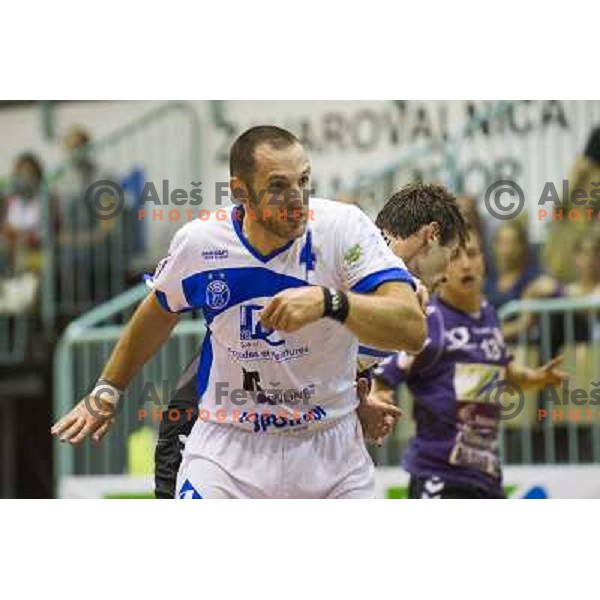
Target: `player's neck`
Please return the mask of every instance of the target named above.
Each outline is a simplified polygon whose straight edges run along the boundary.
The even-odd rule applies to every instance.
[[[442,291],[440,294],[440,298],[451,307],[463,312],[470,314],[478,314],[481,308],[482,299],[482,294],[480,293],[469,294],[468,296],[461,296]]]
[[[242,225],[243,234],[256,251],[263,255],[268,255],[287,244],[289,240],[279,236],[265,229],[261,223],[253,219],[244,218]]]
[[[415,272],[415,259],[417,258],[422,247],[420,240],[414,236],[405,239],[400,238],[395,242],[394,253],[400,257],[411,271]]]

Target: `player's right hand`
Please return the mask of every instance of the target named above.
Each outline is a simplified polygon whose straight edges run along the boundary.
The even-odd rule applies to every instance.
[[[68,413],[51,427],[51,434],[62,441],[74,445],[78,444],[86,438],[91,436],[94,442],[99,443],[109,430],[115,420],[116,410],[116,404],[91,394],[82,400]]]
[[[363,434],[365,441],[372,442],[378,445],[382,445],[384,440],[393,430],[397,422],[402,416],[402,410],[395,406],[392,391],[381,390],[377,392],[370,392],[368,383],[366,379],[362,378],[357,381],[357,394],[359,398],[359,405],[357,409],[357,414],[363,430]]]

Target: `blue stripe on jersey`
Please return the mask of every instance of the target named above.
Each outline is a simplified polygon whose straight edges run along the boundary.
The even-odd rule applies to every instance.
[[[207,390],[213,359],[213,354],[211,338],[211,333],[208,328],[201,349],[201,359],[198,366],[197,377],[197,391],[199,400],[201,401],[203,395]]]
[[[231,216],[234,228],[235,231],[240,241],[250,253],[254,257],[264,263],[289,249],[296,239],[292,239],[282,247],[276,249],[267,255],[260,254],[250,243],[248,239],[244,235],[242,226],[244,214],[244,206],[235,206],[232,210]]]
[[[159,303],[165,310],[169,312],[173,312],[169,306],[168,303],[167,297],[165,293],[159,290],[155,290],[155,295]]]
[[[205,318],[209,324],[216,316],[236,305],[253,298],[262,297],[271,297],[288,288],[295,288],[310,285],[305,280],[272,271],[266,268],[258,267],[239,267],[241,268],[218,269],[196,274],[183,280],[182,285],[186,300],[189,306],[196,308],[203,308]],[[206,289],[211,280],[220,280],[226,283],[229,291],[229,297],[225,305],[218,309],[211,308],[206,302]]]
[[[356,284],[355,284],[351,290],[352,292],[363,293],[368,293],[373,291],[386,282],[396,281],[409,283],[416,290],[416,285],[413,278],[406,269],[396,268],[390,268],[370,274],[365,277]]]
[[[158,301],[162,308],[171,313],[176,314],[181,314],[189,312],[194,310],[194,307],[183,308],[178,311],[171,309],[168,303],[167,294],[159,290],[154,290],[154,293]]]
[[[386,358],[396,353],[394,351],[390,351],[380,350],[366,346],[360,345],[359,348],[359,355],[363,355],[368,356],[380,358]]]

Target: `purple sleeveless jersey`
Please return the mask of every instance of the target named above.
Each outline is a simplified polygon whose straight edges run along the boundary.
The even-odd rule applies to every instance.
[[[494,382],[505,379],[505,367],[510,361],[494,308],[486,301],[482,302],[480,315],[473,316],[451,307],[438,297],[433,297],[428,310],[428,338],[423,351],[413,359],[402,353],[392,356],[381,363],[375,371],[375,377],[392,388],[405,382],[415,399],[414,417],[416,421],[416,435],[410,443],[402,465],[414,476],[437,476],[450,482],[482,486],[487,489],[500,490],[502,481],[498,444],[498,407],[486,398],[486,392]]]

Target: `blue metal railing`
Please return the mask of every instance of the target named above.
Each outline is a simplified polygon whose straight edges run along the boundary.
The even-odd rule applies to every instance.
[[[177,325],[168,341],[132,381],[121,404],[123,408],[112,431],[99,448],[92,448],[89,440],[77,449],[56,441],[54,446],[56,483],[65,476],[119,474],[126,472],[127,447],[129,436],[142,426],[158,429],[157,413],[166,407],[169,399],[166,382],[176,382],[181,373],[182,365],[187,364],[198,350],[206,330],[202,319],[189,316]],[[73,405],[87,394],[99,375],[123,329],[123,325],[109,324],[113,318],[133,311],[148,292],[147,285],[141,284],[123,293],[72,322],[65,330],[57,346],[54,358],[54,413],[56,417],[67,413]],[[160,399],[161,405],[149,407],[143,404],[143,395],[150,385]],[[138,408],[150,408],[146,417],[140,418]]]

